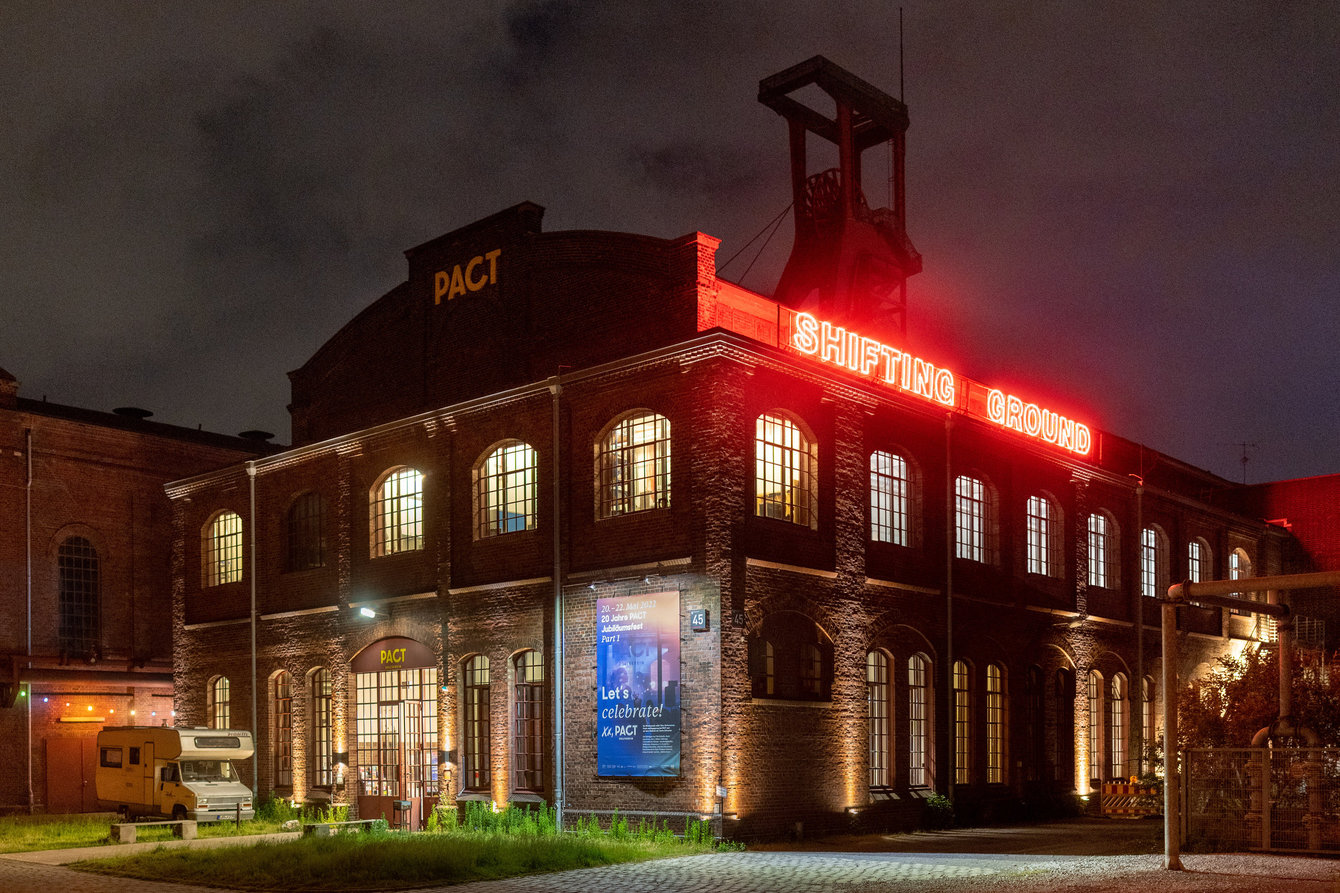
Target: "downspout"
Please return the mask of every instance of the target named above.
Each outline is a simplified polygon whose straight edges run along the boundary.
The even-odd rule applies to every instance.
[[[565,756],[564,711],[564,634],[561,517],[561,426],[560,403],[562,394],[561,372],[554,376],[550,389],[552,397],[552,468],[553,490],[553,577],[554,678],[554,800],[556,827],[561,830],[564,826],[564,778]]]
[[[251,730],[253,745],[259,751],[258,727],[257,656],[257,614],[256,519],[256,491],[255,487],[256,471],[254,459],[247,462],[247,473],[249,478],[250,534],[249,550],[250,554],[250,648],[251,674]],[[258,775],[259,758],[257,753],[253,753],[253,798],[260,796]]]
[[[954,414],[946,415],[945,426],[945,463],[946,549],[945,599],[946,603],[946,637],[944,702],[947,733],[944,737],[947,773],[943,789],[952,801],[956,774],[956,756],[953,675],[953,575],[955,548],[955,483],[952,471],[952,432],[954,424]]]
[[[27,667],[30,671],[32,667],[32,578],[32,489],[33,481],[32,428],[25,428],[25,458],[26,466],[25,489],[25,552],[26,606],[26,647]],[[32,765],[32,724],[31,707],[32,695],[30,682],[27,700],[26,727],[27,751],[26,755],[27,777],[27,793],[29,813],[33,814],[35,810]]]
[[[1139,699],[1138,718],[1135,724],[1137,753],[1136,765],[1138,774],[1143,775],[1145,771],[1145,745],[1151,730],[1145,728],[1147,717],[1145,705],[1144,642],[1144,604],[1143,579],[1144,543],[1142,506],[1144,489],[1142,479],[1137,478],[1135,493],[1136,524],[1135,528],[1137,557],[1134,592],[1135,596],[1136,656]]]

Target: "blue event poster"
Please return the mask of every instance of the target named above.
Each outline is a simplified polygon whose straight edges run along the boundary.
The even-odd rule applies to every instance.
[[[597,759],[599,776],[652,777],[680,775],[680,639],[679,592],[673,591],[597,600]]]

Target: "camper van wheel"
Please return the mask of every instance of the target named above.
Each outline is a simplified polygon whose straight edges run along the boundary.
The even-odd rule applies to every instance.
[[[117,806],[117,813],[119,821],[124,822],[129,822],[131,818],[129,807],[125,805]]]
[[[179,804],[174,806],[172,816],[174,820],[186,820],[187,815],[185,807]]]

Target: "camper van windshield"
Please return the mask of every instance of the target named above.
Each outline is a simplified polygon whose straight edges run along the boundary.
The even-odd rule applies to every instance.
[[[185,782],[197,781],[205,782],[212,781],[232,781],[236,779],[230,762],[226,760],[193,760],[180,762],[182,778]]]

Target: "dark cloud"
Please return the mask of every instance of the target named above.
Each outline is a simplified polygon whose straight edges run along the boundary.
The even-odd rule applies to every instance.
[[[92,406],[148,405],[161,420],[228,431],[257,427],[286,433],[286,376],[344,323],[404,276],[402,249],[526,198],[547,205],[546,226],[629,230],[670,237],[701,229],[723,238],[721,261],[742,250],[790,202],[784,122],[754,99],[758,79],[818,53],[895,94],[899,89],[897,7],[881,2],[487,2],[119,4],[26,0],[0,5],[0,91],[0,241],[5,299],[0,324],[0,364],[22,380],[23,393]],[[1004,381],[1073,408],[1076,415],[1230,477],[1240,475],[1238,442],[1257,443],[1248,471],[1256,479],[1340,470],[1340,388],[1331,354],[1340,323],[1340,152],[1340,9],[1326,4],[1010,4],[949,1],[906,5],[906,98],[912,111],[908,162],[910,231],[927,267],[911,284],[910,335],[918,349],[982,380]],[[770,242],[754,241],[726,271],[761,291],[772,287],[789,247],[789,220]],[[869,153],[865,191],[882,204],[884,164]]]

